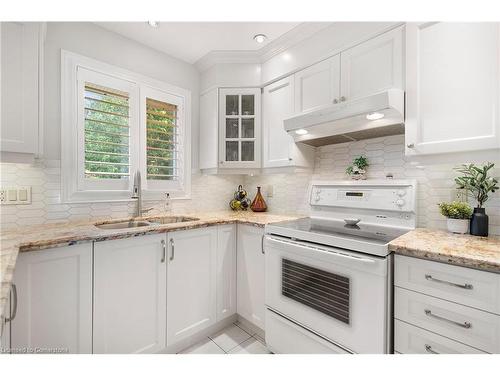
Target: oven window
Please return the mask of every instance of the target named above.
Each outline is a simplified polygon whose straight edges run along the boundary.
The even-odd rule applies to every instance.
[[[350,281],[347,277],[342,276],[282,258],[282,295],[292,299],[349,325]]]

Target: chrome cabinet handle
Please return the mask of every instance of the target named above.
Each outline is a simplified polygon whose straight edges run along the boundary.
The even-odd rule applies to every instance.
[[[407,144],[407,148],[413,149],[415,147],[414,143],[409,143],[411,144]]]
[[[335,104],[339,103],[339,101],[336,97],[333,101],[333,104]]]
[[[10,317],[9,318],[5,318],[5,324],[14,320],[17,314],[18,299],[17,292],[17,288],[15,284],[11,284],[11,288],[13,304],[13,310]]]
[[[166,244],[165,240],[161,240],[162,249],[163,251],[161,261],[161,263],[165,263],[166,257],[166,253],[167,249],[166,248]]]
[[[345,96],[341,96],[339,99],[340,102],[342,102],[346,101],[346,97]]]
[[[469,322],[463,322],[465,323],[457,322],[452,320],[432,313],[432,311],[428,309],[425,309],[424,311],[427,316],[440,320],[459,326],[463,328],[467,329],[471,328],[471,323]]]
[[[262,235],[261,240],[261,250],[262,254],[265,254],[264,247],[264,241],[265,235]]]
[[[174,240],[172,237],[170,240],[171,251],[172,249],[171,255],[169,259],[171,261],[175,260],[174,259],[175,253]]]
[[[426,274],[425,277],[426,280],[432,281],[448,285],[460,288],[469,290],[473,289],[473,286],[474,285],[465,283],[466,284],[459,284],[451,282],[444,280],[434,278],[432,275]]]
[[[425,349],[428,353],[435,354],[440,354],[440,353],[434,350],[433,350],[431,345],[425,344]]]

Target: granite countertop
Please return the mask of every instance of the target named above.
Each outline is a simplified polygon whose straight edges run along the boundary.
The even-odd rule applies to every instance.
[[[200,220],[166,224],[154,224],[149,226],[123,229],[99,229],[94,226],[95,222],[76,222],[64,224],[57,224],[39,225],[12,231],[7,231],[0,234],[0,316],[3,316],[4,309],[7,301],[17,258],[19,252],[28,252],[92,241],[100,241],[132,237],[146,234],[161,233],[180,230],[191,229],[223,224],[238,223],[248,224],[263,227],[269,223],[296,219],[299,216],[285,215],[277,215],[264,213],[223,211],[225,212],[209,213],[198,212],[178,215],[174,214],[162,216],[184,216],[198,218]],[[133,218],[124,218],[115,220],[99,221],[96,223],[109,223],[118,222]],[[148,216],[140,219],[149,219],[161,216]]]
[[[492,272],[500,273],[500,236],[481,237],[468,235],[454,234],[446,231],[418,228],[403,235],[389,243],[389,250],[399,254],[425,259]]]

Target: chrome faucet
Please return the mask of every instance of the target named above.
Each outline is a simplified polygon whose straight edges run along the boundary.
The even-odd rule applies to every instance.
[[[141,179],[141,175],[139,170],[137,170],[134,175],[134,177],[133,194],[131,198],[137,200],[136,209],[134,215],[134,217],[141,217],[143,213],[150,212],[153,208],[144,209],[143,211],[142,206],[142,194]]]

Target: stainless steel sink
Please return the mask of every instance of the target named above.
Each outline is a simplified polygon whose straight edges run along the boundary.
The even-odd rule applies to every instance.
[[[151,225],[149,222],[143,221],[126,221],[111,223],[109,223],[95,224],[96,227],[100,229],[123,229],[130,228],[143,227]]]
[[[195,221],[199,220],[199,218],[196,218],[184,216],[163,216],[165,217],[160,217],[148,219],[147,221],[151,223],[160,224],[167,224],[184,222]]]

